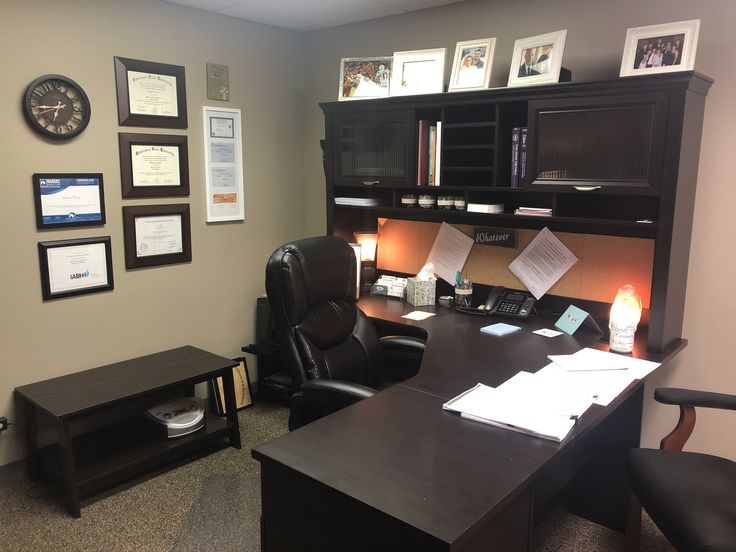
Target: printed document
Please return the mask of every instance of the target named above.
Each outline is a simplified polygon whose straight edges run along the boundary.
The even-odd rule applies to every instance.
[[[544,227],[518,257],[509,266],[510,270],[538,300],[579,260],[549,229]]]
[[[426,264],[430,262],[434,263],[434,271],[436,275],[453,285],[455,284],[456,273],[461,271],[465,263],[474,242],[473,238],[466,235],[452,226],[443,222],[441,226],[431,250]]]

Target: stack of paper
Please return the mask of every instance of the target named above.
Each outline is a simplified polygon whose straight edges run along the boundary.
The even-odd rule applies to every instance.
[[[375,206],[379,206],[379,201],[374,198],[367,198],[345,197],[334,197],[335,205],[368,207]]]
[[[443,409],[458,412],[465,418],[503,428],[559,442],[567,436],[577,420],[588,408],[592,402],[591,398],[577,389],[566,388],[561,381],[549,376],[521,372],[497,388],[494,388],[480,384],[445,403]]]

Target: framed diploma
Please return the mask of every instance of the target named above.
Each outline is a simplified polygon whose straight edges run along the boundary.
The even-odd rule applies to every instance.
[[[186,87],[185,82],[185,67],[126,58],[114,57],[117,95],[119,124],[125,126],[137,126],[187,129]]]
[[[149,197],[165,197],[188,196],[190,192],[189,185],[188,152],[187,137],[182,135],[167,135],[119,133],[119,142],[122,196],[126,198]]]
[[[207,222],[217,222],[245,220],[244,199],[243,160],[241,126],[241,110],[237,109],[203,106],[204,148]]]
[[[109,236],[90,238],[39,242],[38,246],[43,300],[48,300],[115,289],[114,288],[111,249],[111,241]]]
[[[37,229],[105,225],[105,214],[103,180],[103,175],[99,173],[77,173],[41,174],[37,173],[32,176],[33,183]]]
[[[123,217],[126,269],[131,269],[187,262],[192,260],[189,204],[171,204],[166,205],[137,206],[123,207]]]

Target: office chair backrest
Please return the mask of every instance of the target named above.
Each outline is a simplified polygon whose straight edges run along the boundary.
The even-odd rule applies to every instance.
[[[334,236],[322,236],[295,241],[279,248],[271,256],[266,267],[266,289],[282,350],[296,387],[311,378],[332,378],[372,386],[378,384],[378,368],[382,360],[378,337],[372,324],[357,307],[355,298],[356,262],[352,248],[341,238]]]

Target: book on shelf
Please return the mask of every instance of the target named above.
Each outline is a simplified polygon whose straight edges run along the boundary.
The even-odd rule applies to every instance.
[[[512,139],[511,158],[511,178],[510,185],[513,189],[523,186],[523,179],[525,175],[527,132],[527,127],[514,127],[512,130],[511,141]]]
[[[429,170],[430,148],[429,142],[430,136],[430,126],[431,122],[427,120],[420,120],[418,124],[418,155],[417,186],[424,186],[428,185],[429,179]]]
[[[515,210],[514,214],[518,215],[537,216],[552,216],[552,208],[545,208],[523,207],[521,206]]]
[[[511,142],[511,177],[510,186],[513,188],[518,187],[518,178],[519,180],[518,170],[520,143],[520,127],[515,127],[512,129]]]
[[[441,186],[441,158],[442,146],[441,148],[442,140],[442,122],[438,121],[436,125],[436,132],[435,155],[435,166],[434,164],[435,173],[434,186]]]
[[[432,186],[434,185],[435,175],[435,162],[436,140],[436,124],[430,124],[429,129],[429,136],[428,145],[429,151],[427,160],[428,166],[428,174],[427,185]]]
[[[520,142],[519,165],[519,171],[518,187],[522,187],[524,184],[524,180],[526,172],[527,144],[527,127],[521,127]]]

